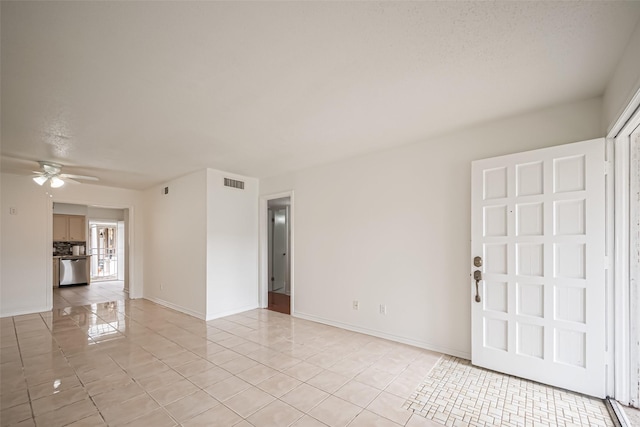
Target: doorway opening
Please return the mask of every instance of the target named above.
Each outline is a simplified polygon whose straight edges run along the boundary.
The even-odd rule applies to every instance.
[[[105,301],[118,298],[122,295],[129,299],[130,271],[129,262],[130,256],[129,233],[130,228],[131,208],[110,208],[86,204],[72,203],[65,201],[52,201],[50,206],[51,224],[54,230],[56,218],[59,224],[66,217],[75,219],[79,224],[77,228],[82,230],[76,234],[80,237],[71,242],[59,237],[52,231],[54,261],[51,270],[54,291],[50,296],[53,306],[86,302],[90,300],[94,303],[101,299]],[[88,286],[58,289],[61,276],[59,262],[55,262],[57,258],[74,257],[74,246],[78,246],[79,257],[86,256],[86,281]]]
[[[291,314],[291,265],[290,258],[291,236],[290,222],[291,210],[291,197],[281,197],[267,201],[268,251],[268,309],[287,314]]]
[[[124,270],[122,265],[124,252],[124,221],[89,221],[90,235],[90,244],[89,246],[91,258],[91,281],[108,281],[123,280],[124,276]]]

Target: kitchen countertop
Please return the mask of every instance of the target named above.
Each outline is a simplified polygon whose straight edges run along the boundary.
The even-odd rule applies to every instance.
[[[92,255],[53,255],[53,258],[72,259],[78,259],[90,257]]]

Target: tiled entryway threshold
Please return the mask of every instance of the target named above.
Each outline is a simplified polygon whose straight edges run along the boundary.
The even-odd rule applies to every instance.
[[[561,427],[578,426],[614,426],[605,404],[600,400],[515,377],[472,366],[469,361],[445,355],[441,359],[406,403],[404,407],[419,415],[447,426],[524,426],[557,426]]]

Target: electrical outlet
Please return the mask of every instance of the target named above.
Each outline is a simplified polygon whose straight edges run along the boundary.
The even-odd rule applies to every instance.
[[[359,310],[359,301],[355,300],[353,302],[353,310]]]
[[[388,314],[387,313],[386,305],[382,304],[380,304],[379,309],[380,314],[384,315]]]
[[[9,210],[9,214],[12,215],[17,215],[17,209],[14,207],[10,207]]]

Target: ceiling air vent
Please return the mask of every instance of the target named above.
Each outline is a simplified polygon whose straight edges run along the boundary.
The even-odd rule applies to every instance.
[[[242,181],[232,179],[228,178],[224,178],[224,186],[240,189],[244,190],[244,182]]]

